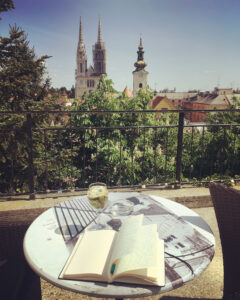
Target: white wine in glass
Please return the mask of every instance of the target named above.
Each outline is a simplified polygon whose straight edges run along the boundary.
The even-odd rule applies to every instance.
[[[96,182],[89,185],[88,191],[87,194],[89,200],[92,206],[96,208],[97,209],[103,209],[108,199],[108,192],[107,187],[105,183]]]

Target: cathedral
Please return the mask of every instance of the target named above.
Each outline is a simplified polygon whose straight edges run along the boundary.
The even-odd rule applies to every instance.
[[[98,32],[97,41],[93,47],[93,66],[88,67],[87,62],[87,56],[83,36],[81,16],[80,18],[79,37],[77,49],[77,67],[75,71],[75,98],[81,98],[85,92],[96,90],[100,76],[103,74],[106,74],[106,51],[105,44],[102,40],[101,22],[99,18],[98,28]],[[144,60],[144,54],[142,42],[142,37],[140,37],[140,42],[137,53],[137,61],[134,65],[136,69],[132,72],[133,76],[133,96],[136,96],[137,92],[139,89],[147,87],[147,79],[148,73],[145,69],[147,64]]]
[[[88,92],[96,89],[99,79],[102,74],[106,74],[106,53],[105,44],[102,40],[101,23],[100,18],[98,25],[98,34],[97,41],[93,47],[93,65],[88,68],[87,63],[87,56],[84,41],[83,39],[82,24],[81,18],[80,17],[79,37],[77,49],[77,67],[75,71],[75,98],[81,98],[86,90]]]

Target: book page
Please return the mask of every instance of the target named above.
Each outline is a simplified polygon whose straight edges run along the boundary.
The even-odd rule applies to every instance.
[[[119,275],[115,281],[139,283],[148,284],[155,284],[160,286],[164,286],[165,284],[165,268],[164,247],[164,241],[162,240],[158,240],[158,249],[159,255],[157,256],[157,260],[155,266],[150,267],[142,269],[140,269],[132,271],[127,271],[125,274]]]
[[[79,239],[69,259],[60,276],[60,277],[65,278],[70,278],[74,279],[80,278],[82,274],[94,274],[102,276],[110,251],[113,241],[117,233],[112,230],[101,230],[97,231],[85,231],[83,235]]]
[[[133,252],[136,246],[137,241],[139,233],[139,231],[142,226],[143,215],[141,214],[142,215],[132,216],[125,221],[121,227],[118,233],[118,235],[114,243],[114,247],[111,258],[112,263],[116,261],[123,256]]]
[[[123,256],[117,262],[115,269],[113,278],[122,273],[128,272],[135,273],[134,270],[142,269],[146,269],[152,267],[156,267],[156,265],[159,261],[158,256],[160,255],[158,242],[159,240],[157,233],[157,224],[149,224],[151,225],[146,225],[139,228],[138,238],[135,243],[134,251]]]

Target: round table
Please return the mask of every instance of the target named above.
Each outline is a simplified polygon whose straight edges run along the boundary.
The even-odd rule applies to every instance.
[[[103,297],[124,298],[149,296],[166,292],[179,287],[198,276],[206,269],[214,256],[215,248],[215,238],[208,224],[197,214],[192,210],[176,202],[157,196],[143,194],[139,193],[119,192],[109,193],[109,204],[122,199],[126,199],[134,203],[134,209],[132,214],[144,214],[144,220],[143,224],[157,223],[158,228],[159,238],[164,239],[165,251],[165,286],[162,287],[117,283],[110,284],[99,282],[76,281],[59,279],[58,277],[66,262],[76,242],[77,238],[76,234],[86,227],[96,216],[96,214],[89,204],[86,196],[81,196],[71,200],[66,201],[55,207],[49,209],[43,213],[32,223],[27,232],[24,239],[24,251],[26,259],[31,267],[38,275],[56,286],[79,293],[85,294],[96,297]],[[105,212],[106,223],[111,228],[117,230],[121,224],[122,218],[113,219]],[[66,222],[69,226],[69,231],[66,230]]]

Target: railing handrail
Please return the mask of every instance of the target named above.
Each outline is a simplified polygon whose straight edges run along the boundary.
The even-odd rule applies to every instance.
[[[240,109],[185,109],[183,110],[83,110],[74,111],[62,110],[49,110],[29,111],[23,111],[19,112],[13,111],[0,111],[0,114],[39,114],[43,113],[58,114],[102,114],[129,113],[179,113],[184,112],[182,113],[197,112],[204,112],[202,113],[211,112],[240,112]]]
[[[85,130],[97,130],[97,132],[104,130],[118,130],[123,131],[138,129],[178,128],[178,140],[177,144],[176,167],[176,183],[181,183],[181,174],[183,133],[183,128],[196,128],[202,127],[203,129],[209,127],[218,127],[220,126],[224,128],[231,127],[240,126],[238,123],[218,123],[214,124],[201,122],[198,124],[184,124],[184,117],[185,113],[204,112],[202,113],[211,112],[240,112],[240,109],[196,109],[192,110],[188,109],[182,110],[138,110],[116,111],[118,110],[111,111],[107,110],[77,111],[44,110],[38,111],[23,111],[19,112],[7,111],[0,111],[0,115],[25,115],[27,119],[27,127],[25,128],[28,138],[28,167],[29,179],[28,177],[29,184],[30,198],[34,198],[34,173],[33,150],[32,131],[39,131],[43,130],[44,132],[50,130],[58,131]],[[32,122],[32,115],[35,114],[44,114],[42,113],[65,115],[88,114],[125,114],[129,113],[131,114],[170,113],[179,113],[179,121],[176,120],[176,124],[170,125],[154,125],[126,126],[122,125],[112,126],[72,126],[71,121],[68,126],[57,126],[59,125],[42,127],[34,126]],[[7,129],[0,129],[3,133],[17,130],[19,129],[14,127]]]

